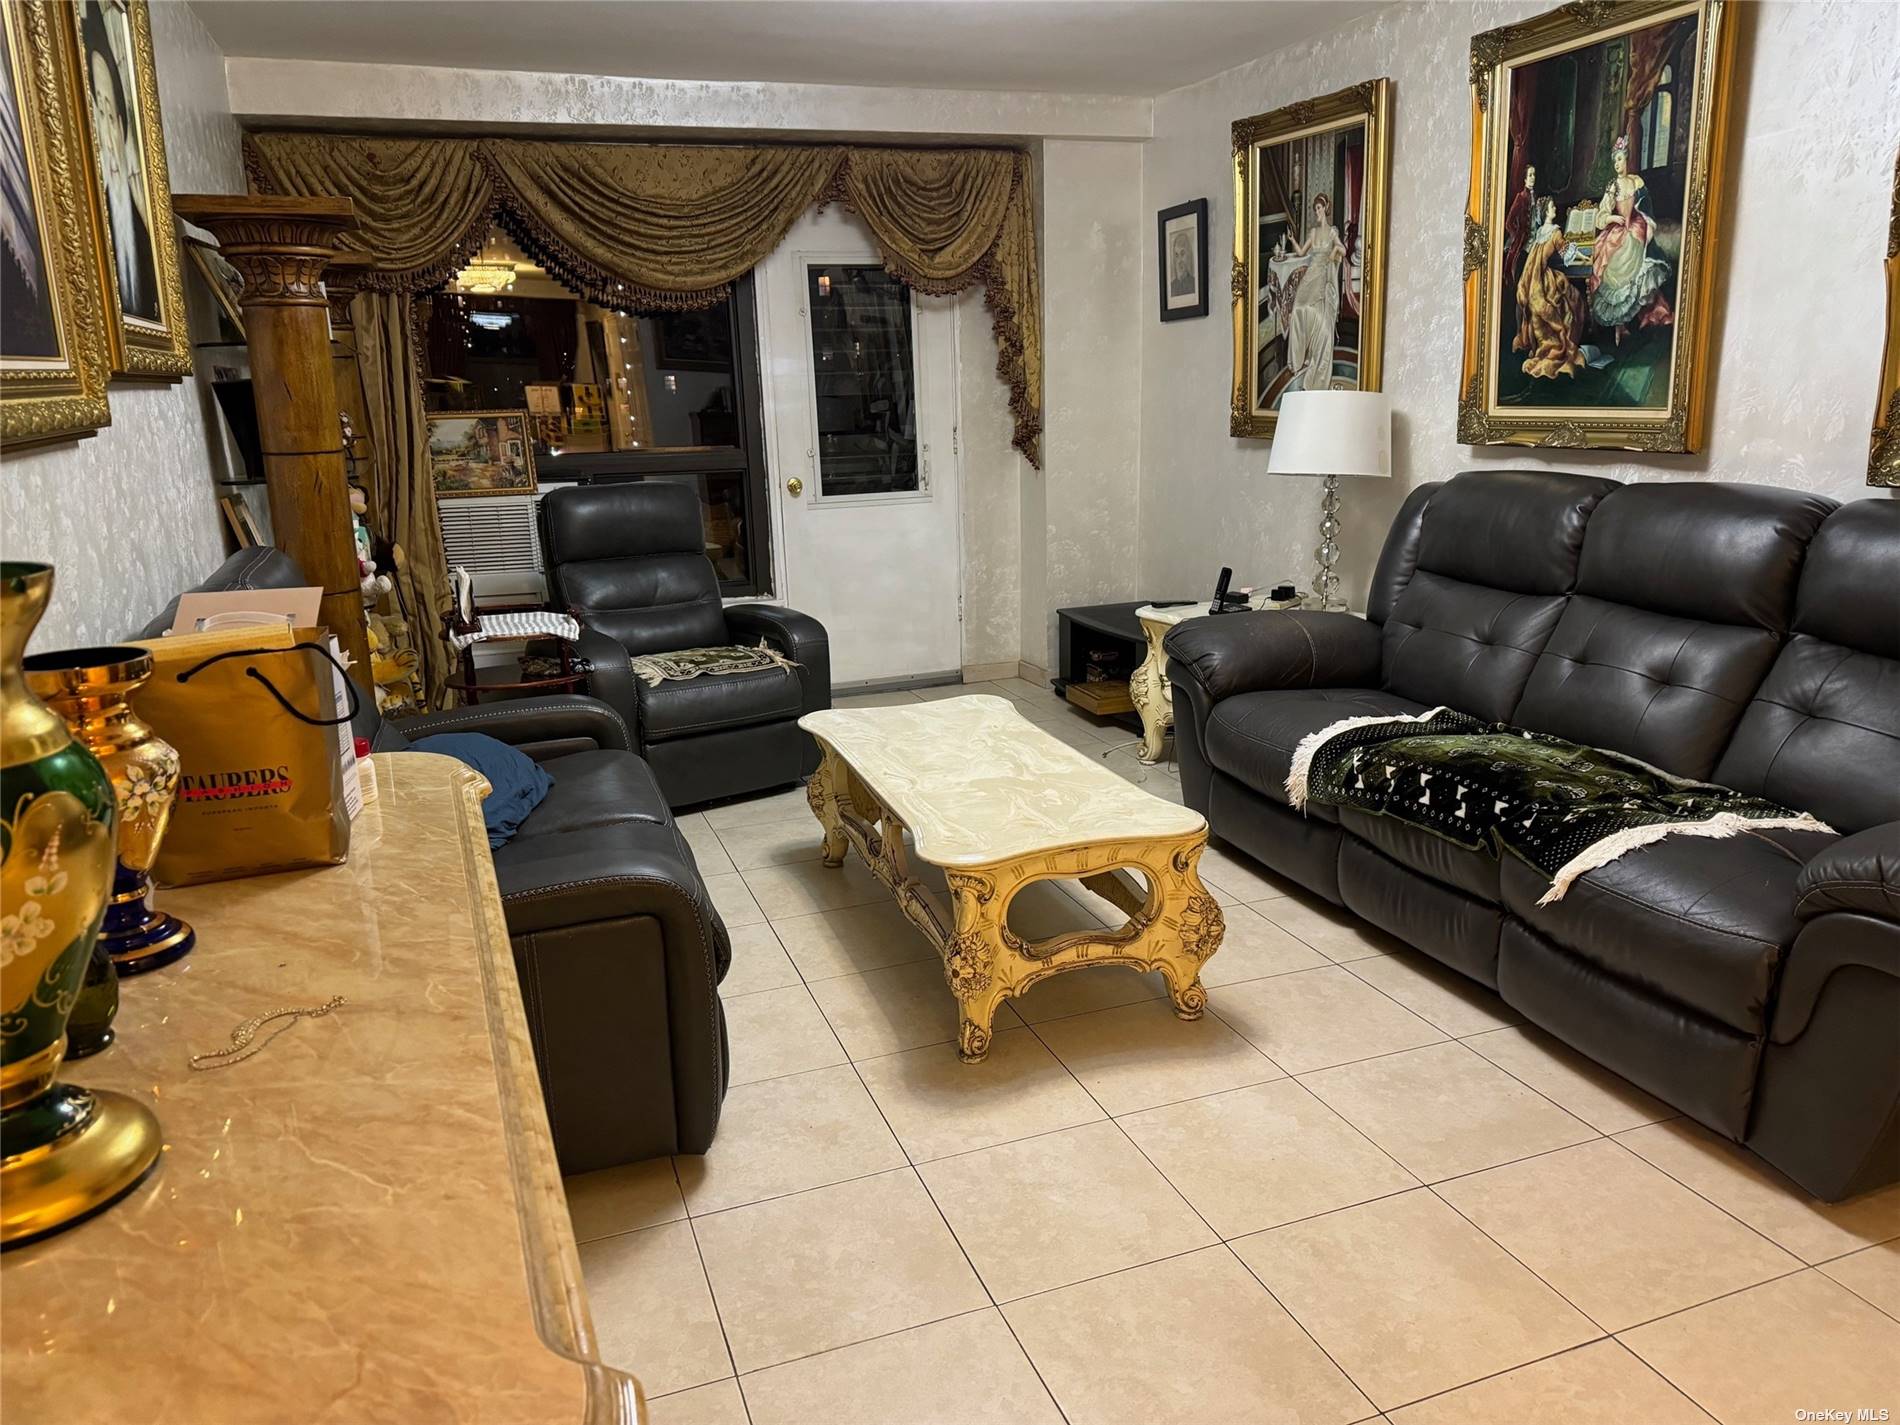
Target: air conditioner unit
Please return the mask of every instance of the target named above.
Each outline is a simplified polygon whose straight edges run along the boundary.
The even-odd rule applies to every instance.
[[[447,566],[466,568],[474,578],[474,592],[478,603],[537,603],[547,598],[537,524],[538,494],[528,495],[437,497]]]

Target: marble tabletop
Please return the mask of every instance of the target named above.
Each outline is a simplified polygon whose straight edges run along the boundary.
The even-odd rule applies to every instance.
[[[803,715],[799,724],[841,755],[852,770],[911,830],[915,855],[943,868],[976,866],[1118,838],[1162,838],[1190,834],[1206,826],[1200,813],[1147,793],[1086,753],[1064,743],[1023,717],[1008,698],[980,694],[884,708],[829,709]]]
[[[425,753],[377,754],[377,796],[356,821],[347,865],[161,892],[160,904],[194,923],[199,945],[179,964],[124,983],[114,1046],[65,1070],[69,1081],[131,1093],[156,1111],[166,1143],[157,1169],[132,1195],[80,1225],[0,1258],[0,1363],[8,1422],[404,1422],[632,1422],[638,1410],[635,1381],[599,1364],[479,808],[486,783],[459,763]],[[281,1006],[315,1006],[340,993],[347,1002],[325,1018],[291,1021],[253,1058],[194,1073],[190,1056],[225,1047],[239,1022]]]

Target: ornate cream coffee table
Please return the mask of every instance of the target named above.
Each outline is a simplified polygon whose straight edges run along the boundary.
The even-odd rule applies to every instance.
[[[851,845],[941,954],[960,1011],[959,1054],[968,1063],[984,1058],[997,1004],[1066,969],[1112,964],[1163,974],[1178,1017],[1200,1018],[1207,1002],[1199,971],[1222,942],[1224,918],[1196,872],[1208,830],[1201,814],[1151,795],[1026,720],[1005,697],[974,695],[907,706],[813,712],[799,721],[820,742],[824,761],[807,786],[808,799],[824,830],[823,863],[838,868]],[[1076,879],[1129,916],[1122,928],[1075,931],[1036,942],[1022,938],[1006,923],[1010,901],[1027,883],[1052,878]],[[911,856],[944,871],[949,906],[917,877]],[[1138,887],[1125,871],[1138,871],[1147,884]]]

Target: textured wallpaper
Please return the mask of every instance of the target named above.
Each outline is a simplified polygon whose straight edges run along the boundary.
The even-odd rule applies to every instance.
[[[1382,74],[1394,79],[1385,389],[1394,397],[1396,479],[1345,481],[1344,588],[1360,600],[1391,516],[1410,485],[1478,466],[1552,467],[1633,480],[1702,478],[1784,484],[1853,499],[1874,494],[1863,482],[1884,316],[1881,275],[1900,113],[1900,4],[1840,2],[1743,4],[1731,134],[1735,159],[1723,232],[1727,286],[1717,290],[1713,400],[1705,450],[1694,457],[1471,447],[1455,442],[1455,412],[1462,337],[1460,262],[1470,136],[1467,59],[1471,35],[1551,8],[1517,0],[1500,4],[1431,3],[1393,6],[1323,38],[1252,62],[1156,100],[1154,141],[1146,146],[1143,183],[1146,212],[1202,196],[1210,198],[1210,265],[1224,273],[1231,246],[1230,122]],[[1269,444],[1226,434],[1232,356],[1230,311],[1217,299],[1208,319],[1161,325],[1153,314],[1153,239],[1144,248],[1141,589],[1162,598],[1201,594],[1222,562],[1253,584],[1284,577],[1310,584],[1321,482],[1265,475]]]
[[[1027,464],[1011,445],[1012,426],[1008,388],[995,374],[996,350],[990,315],[981,288],[973,288],[952,299],[922,298],[925,302],[954,300],[958,318],[959,384],[958,443],[961,481],[960,498],[963,544],[963,603],[962,658],[964,666],[1017,662],[1019,645],[1021,549],[1019,482]]]
[[[1043,474],[1024,469],[1024,482],[1040,481],[1045,542],[1041,609],[1025,608],[1024,660],[1049,668],[1056,631],[1055,609],[1134,597],[1143,407],[1142,370],[1135,356],[1149,299],[1142,272],[1153,223],[1136,205],[1141,188],[1142,148],[1134,144],[1048,140],[1042,146],[1045,343]],[[1024,522],[1026,554],[1032,559],[1030,523]]]
[[[225,556],[213,479],[226,460],[221,420],[207,387],[190,379],[173,384],[115,383],[109,391],[113,425],[87,440],[9,457],[0,471],[0,548],[8,558],[47,561],[57,566],[55,596],[32,645],[39,650],[117,640],[145,622],[178,590],[198,581]],[[179,192],[243,190],[238,130],[228,110],[222,55],[186,4],[173,0],[150,7],[172,188]],[[189,315],[194,331],[211,330],[209,315],[194,306]]]

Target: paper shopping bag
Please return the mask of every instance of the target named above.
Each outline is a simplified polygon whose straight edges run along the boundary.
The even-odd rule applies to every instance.
[[[345,801],[337,727],[356,711],[356,690],[346,677],[340,680],[349,691],[347,710],[338,707],[334,691],[341,669],[327,650],[327,636],[320,629],[248,627],[209,633],[176,635],[143,643],[153,653],[154,673],[133,695],[134,709],[180,754],[180,780],[169,829],[152,873],[162,884],[181,885],[343,862],[348,854],[350,821]]]

